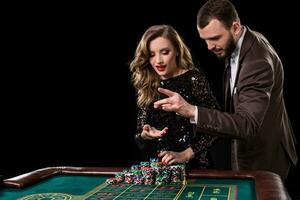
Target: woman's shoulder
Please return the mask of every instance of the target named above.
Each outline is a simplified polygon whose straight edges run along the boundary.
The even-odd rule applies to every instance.
[[[186,78],[191,79],[193,81],[198,81],[205,80],[205,74],[199,69],[192,69],[194,70],[190,70],[186,72]]]
[[[163,80],[161,81],[161,85],[167,86],[176,85],[180,85],[195,84],[192,82],[202,82],[203,78],[204,80],[204,75],[200,70],[196,69],[190,69],[192,70],[188,70],[181,74],[175,77],[173,77],[169,79]]]
[[[203,72],[200,70],[196,68],[194,69],[188,70],[183,73],[179,76],[177,77],[179,78],[183,78],[183,79],[187,78],[196,77],[200,77],[204,76]]]

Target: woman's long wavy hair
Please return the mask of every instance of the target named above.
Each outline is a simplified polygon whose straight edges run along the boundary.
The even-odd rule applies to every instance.
[[[160,78],[159,76],[152,67],[149,61],[150,57],[149,45],[151,41],[158,37],[162,37],[167,39],[170,41],[177,51],[176,63],[178,67],[186,70],[195,69],[191,54],[189,50],[177,32],[172,26],[168,25],[156,25],[148,28],[142,37],[137,47],[135,52],[135,56],[133,60],[130,64],[130,70],[132,73],[132,81],[138,95],[137,100],[137,104],[140,108],[149,106],[152,103],[157,99],[159,94],[157,90],[159,86]]]

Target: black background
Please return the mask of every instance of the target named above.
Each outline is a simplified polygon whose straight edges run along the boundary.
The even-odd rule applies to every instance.
[[[143,33],[149,26],[156,24],[170,24],[177,30],[191,50],[196,63],[204,70],[219,101],[221,102],[221,84],[223,65],[212,53],[208,52],[205,43],[199,38],[196,27],[196,13],[204,1],[195,1],[178,3],[169,0],[163,1],[154,0],[150,2],[130,3],[106,2],[102,4],[76,3],[49,3],[8,5],[4,20],[6,26],[5,30],[3,62],[2,108],[1,155],[1,172],[6,178],[43,167],[60,165],[79,166],[129,166],[140,161],[138,150],[133,141],[135,129],[135,92],[131,84],[128,64],[133,57],[135,48]],[[233,1],[239,13],[242,23],[264,34],[277,51],[285,67],[285,99],[287,108],[296,137],[300,142],[297,106],[297,56],[295,51],[298,34],[295,27],[296,21],[294,9],[295,5],[272,2],[261,5],[259,0],[250,1]],[[299,167],[291,171],[292,176],[288,180],[287,185],[292,194],[296,194],[296,180],[299,185]]]

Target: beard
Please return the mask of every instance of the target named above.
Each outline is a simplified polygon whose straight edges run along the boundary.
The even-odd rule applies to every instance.
[[[230,56],[235,49],[236,48],[236,44],[232,35],[231,34],[226,44],[225,45],[224,49],[224,53],[225,54],[221,55],[216,54],[218,58],[222,59],[223,60],[229,57],[230,57]]]

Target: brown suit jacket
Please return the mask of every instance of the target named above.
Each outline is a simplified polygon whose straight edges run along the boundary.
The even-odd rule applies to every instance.
[[[209,134],[233,138],[232,143],[232,168],[237,170],[241,169],[266,170],[274,172],[278,174],[285,180],[292,162],[295,166],[297,161],[297,156],[294,144],[295,140],[285,106],[283,94],[283,88],[284,76],[282,63],[276,52],[263,35],[247,28],[240,52],[238,71],[232,98],[228,98],[225,94],[225,101],[231,101],[230,104],[225,103],[227,112],[222,112],[215,110],[198,107],[198,118],[197,129],[202,133],[204,132]],[[225,77],[224,84],[226,85],[227,81]]]

